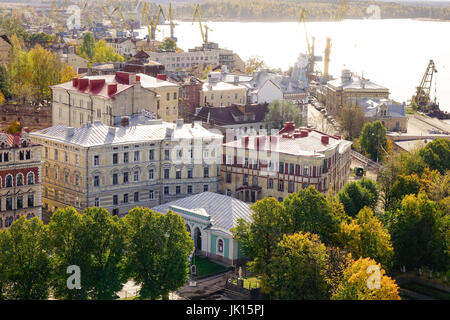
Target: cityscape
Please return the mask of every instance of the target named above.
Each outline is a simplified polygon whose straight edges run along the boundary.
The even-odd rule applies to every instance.
[[[409,39],[416,27],[443,33],[450,19],[450,1],[290,1],[284,0],[138,1],[2,0],[0,10],[0,300],[175,300],[185,303],[184,316],[268,316],[268,300],[450,300],[450,82],[448,44],[441,41],[438,49],[406,48],[400,34]],[[217,308],[195,303],[215,300],[246,303]],[[435,40],[424,32],[417,35],[417,43]],[[389,50],[389,61],[383,59]]]

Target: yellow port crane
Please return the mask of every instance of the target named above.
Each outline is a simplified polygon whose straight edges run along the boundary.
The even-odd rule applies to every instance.
[[[132,24],[127,22],[127,21],[124,16],[120,7],[121,6],[118,6],[113,10],[118,12],[121,18],[124,28],[129,30],[130,32],[130,36],[133,37],[134,30]]]
[[[206,44],[208,43],[208,29],[209,31],[213,31],[212,29],[205,25],[204,28],[205,28],[205,32],[203,31],[203,27],[201,21],[200,5],[198,4],[197,4],[194,11],[192,23],[193,25],[197,16],[203,43]]]
[[[156,16],[154,18],[151,14],[150,9],[147,4],[145,2],[142,11],[142,17],[146,17],[147,26],[149,34],[149,40],[155,40],[156,35],[156,31],[160,31],[157,28],[161,16],[161,14],[165,21],[166,20],[163,9],[162,9],[161,5],[158,5],[158,12]]]
[[[434,73],[437,73],[437,69],[436,69],[434,61],[430,60],[426,70],[419,85],[416,89],[416,93],[412,100],[413,100],[420,110],[427,110],[433,107],[434,104],[431,103],[430,94]]]
[[[103,6],[103,10],[105,14],[109,19],[112,25],[116,31],[118,33],[119,33],[119,29],[116,24],[115,24],[113,19],[111,15],[111,14],[108,13],[108,11],[105,6]],[[115,11],[111,12],[114,13],[114,12]]]
[[[177,41],[177,39],[174,35],[174,30],[176,25],[173,21],[172,8],[172,6],[170,2],[168,12],[168,17],[170,25],[170,36],[176,43]]]
[[[310,57],[313,53],[311,52],[312,50],[309,39],[307,31],[306,24],[307,12],[305,8],[302,8],[299,15],[299,22],[300,24],[303,22],[305,36],[307,47],[307,52]]]

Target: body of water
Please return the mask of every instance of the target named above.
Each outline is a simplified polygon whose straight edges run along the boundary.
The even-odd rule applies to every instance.
[[[336,77],[340,76],[342,68],[346,68],[390,89],[391,98],[399,102],[407,101],[411,98],[420,82],[430,59],[434,60],[438,71],[435,83],[432,88],[432,98],[436,95],[442,110],[450,111],[450,43],[447,38],[450,33],[450,22],[407,20],[345,20],[340,22],[309,22],[306,27],[309,35],[316,38],[315,46],[317,55],[323,55],[327,37],[332,38],[330,73]],[[270,68],[279,68],[286,70],[295,63],[299,53],[307,51],[303,25],[293,22],[205,22],[213,31],[209,31],[209,40],[218,43],[223,48],[232,49],[245,61],[251,56],[260,56]],[[185,50],[201,45],[202,41],[198,23],[178,22],[174,33],[178,40],[178,46]],[[161,40],[170,35],[169,26],[158,26],[157,39]],[[323,63],[319,61],[317,67],[323,71]],[[142,28],[140,36],[146,35],[146,28]]]

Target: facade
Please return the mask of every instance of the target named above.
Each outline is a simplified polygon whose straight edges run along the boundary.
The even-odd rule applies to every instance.
[[[134,56],[137,52],[136,40],[129,38],[108,38],[104,40],[106,41],[106,43],[113,47],[116,53],[120,54],[122,56]]]
[[[234,198],[219,194],[210,192],[202,193],[164,204],[153,208],[153,210],[164,214],[170,210],[178,214],[184,219],[187,229],[194,241],[196,253],[227,264],[232,265],[241,264],[245,259],[239,242],[234,238],[230,229],[237,227],[237,218],[242,218],[250,222],[251,211],[248,204],[244,202]]]
[[[13,135],[4,132],[0,132],[0,229],[7,228],[16,220],[23,216],[27,218],[37,217],[42,220],[41,191],[41,146],[31,142],[28,128],[24,128],[20,134]]]
[[[158,80],[142,74],[137,74],[122,72],[116,72],[115,75],[89,76],[79,78],[75,78],[71,81],[51,87],[53,100],[52,117],[53,125],[64,125],[74,127],[81,127],[83,124],[99,120],[108,125],[113,125],[118,124],[123,116],[129,116],[140,113],[144,110],[160,115],[162,119],[172,121],[174,118],[173,114],[167,117],[160,110],[159,102],[160,98],[157,92],[146,87],[142,84]]]
[[[20,122],[22,127],[26,127],[33,131],[38,130],[52,126],[52,110],[51,106],[36,106],[25,104],[21,105],[17,104],[11,104],[7,103],[0,106],[0,128],[4,129],[10,126],[11,123],[16,121]]]
[[[385,127],[387,131],[398,132],[407,132],[407,127],[408,119],[406,115],[405,105],[398,104],[388,99],[373,99],[365,98],[358,101],[358,105],[362,107],[364,111],[366,120],[371,122],[379,120]]]
[[[200,94],[200,106],[220,107],[229,106],[233,104],[247,104],[247,87],[240,84],[223,82],[222,73],[218,72],[212,72],[208,74],[208,78],[207,82],[203,83],[202,90]]]
[[[9,65],[11,59],[12,49],[12,45],[9,39],[6,35],[0,35],[0,65]]]
[[[329,191],[336,193],[341,189],[348,180],[350,167],[351,155],[350,157],[351,142],[310,129],[296,129],[292,122],[287,122],[279,134],[269,136],[255,135],[238,139],[224,144],[221,187],[221,193],[228,195],[247,202],[254,202],[265,197],[273,197],[281,201],[291,194],[312,185],[319,191],[325,194]]]
[[[149,57],[148,59],[159,63],[163,65],[168,72],[173,72],[181,69],[190,68],[204,63],[208,65],[219,65],[219,50],[213,49],[215,50],[204,50],[184,52],[169,52],[159,51],[155,52],[147,51],[146,52]]]
[[[70,53],[68,54],[67,55],[67,61],[68,65],[72,66],[77,73],[80,70],[78,69],[88,68],[88,61],[80,56],[74,53]]]
[[[189,52],[199,52],[218,51],[219,57],[217,65],[225,66],[232,71],[236,70],[245,71],[245,64],[239,56],[231,50],[227,49],[219,48],[219,44],[212,42],[207,42],[200,47],[196,47],[192,49],[189,49]],[[207,63],[213,65],[215,63]]]
[[[152,61],[151,61],[140,63],[138,59],[138,61],[134,61],[129,63],[125,63],[124,67],[124,71],[126,72],[141,73],[148,75],[148,76],[157,77],[157,75],[162,74],[165,72],[164,66],[162,64]]]
[[[389,89],[381,86],[361,77],[356,77],[348,70],[342,70],[342,74],[340,79],[329,81],[325,90],[325,104],[328,112],[334,115],[338,114],[340,110],[343,106],[356,106],[359,100],[364,98],[385,99],[389,99]]]
[[[179,113],[182,118],[189,122],[193,119],[195,111],[200,105],[200,95],[203,86],[203,82],[199,79],[191,75],[187,74],[183,72],[177,72],[175,73],[171,73],[169,77],[170,81],[177,83],[180,87],[179,98],[180,96]]]
[[[160,120],[143,120],[138,124],[130,126],[125,117],[120,127],[105,126],[100,120],[77,129],[60,124],[31,134],[33,141],[43,145],[43,207],[51,213],[57,209],[72,206],[81,211],[88,207],[102,206],[113,214],[122,216],[136,206],[152,207],[181,198],[206,191],[218,192],[220,174],[218,165],[221,155],[221,147],[223,136],[204,129],[199,123],[185,125],[181,119],[176,124],[164,122]]]

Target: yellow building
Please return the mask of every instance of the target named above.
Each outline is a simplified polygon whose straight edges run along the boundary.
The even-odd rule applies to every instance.
[[[317,190],[325,194],[329,191],[336,193],[341,189],[348,180],[351,158],[350,154],[351,148],[351,142],[310,129],[296,129],[292,122],[288,122],[278,135],[266,136],[255,135],[224,143],[224,150],[223,163],[221,171],[221,193],[234,197],[247,202],[254,202],[265,197],[274,197],[280,201],[286,198],[290,194],[313,185]]]
[[[206,106],[215,107],[223,107],[230,106],[234,104],[246,104],[247,100],[247,88],[243,85],[235,83],[229,83],[222,81],[222,73],[218,72],[212,72],[208,74],[208,80],[203,85],[202,90],[200,93],[200,106],[202,107]]]

